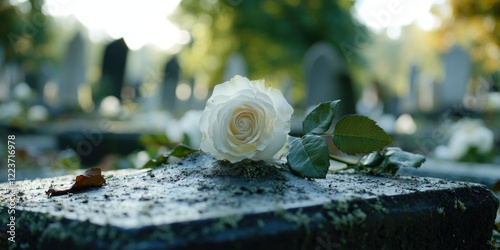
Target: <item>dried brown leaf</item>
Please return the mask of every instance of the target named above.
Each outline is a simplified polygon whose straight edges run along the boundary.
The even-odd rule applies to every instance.
[[[106,182],[104,178],[101,174],[101,168],[93,168],[86,171],[82,175],[78,175],[75,180],[75,182],[70,188],[62,189],[57,189],[51,188],[45,192],[49,197],[54,196],[66,194],[72,192],[81,191],[93,187],[100,187]]]

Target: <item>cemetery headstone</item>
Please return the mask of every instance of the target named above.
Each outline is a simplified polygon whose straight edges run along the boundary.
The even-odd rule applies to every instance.
[[[292,106],[296,105],[295,104],[295,102],[293,90],[294,84],[293,80],[291,76],[287,74],[285,74],[281,80],[281,86],[283,94],[283,95]]]
[[[435,107],[434,101],[435,97],[435,84],[434,79],[430,75],[423,73],[422,73],[419,78],[418,83],[418,107],[420,111],[429,112],[433,111]]]
[[[0,101],[3,101],[8,99],[9,92],[10,88],[10,85],[6,78],[7,76],[6,70],[4,66],[4,50],[2,45],[0,43]]]
[[[312,46],[306,53],[304,61],[304,69],[307,93],[306,104],[306,108],[321,102],[330,101],[340,99],[342,103],[337,111],[337,117],[341,117],[347,114],[355,113],[355,99],[352,82],[344,63],[339,55],[330,44],[323,42],[319,42]]]
[[[4,64],[4,61],[5,53],[2,45],[0,43],[0,69],[2,69]]]
[[[471,63],[469,55],[461,48],[457,46],[453,46],[444,56],[444,64],[445,76],[444,81],[439,89],[438,110],[444,110],[457,105],[461,105],[464,97],[466,93],[469,80],[471,73]]]
[[[16,84],[19,82],[24,80],[24,77],[19,66],[14,62],[6,62],[1,72],[0,87],[0,100],[9,100],[11,97],[11,88]]]
[[[177,57],[175,56],[166,63],[164,71],[163,81],[161,93],[161,100],[162,108],[172,112],[175,110],[176,106],[177,99],[176,94],[176,89],[179,81],[180,75],[180,68]]]
[[[236,75],[239,75],[247,77],[247,64],[244,57],[241,53],[233,53],[226,62],[224,74],[224,81],[226,81],[230,79]]]
[[[48,61],[44,61],[40,63],[40,72],[38,80],[37,91],[37,98],[36,102],[39,104],[44,104],[48,105],[48,103],[45,103],[45,95],[44,95],[46,84],[50,82],[51,79],[54,75],[54,69],[52,64]]]
[[[411,64],[408,76],[408,88],[406,96],[402,104],[403,104],[400,111],[403,113],[413,113],[417,111],[418,101],[418,81],[420,73],[418,66],[414,63],[412,64]]]
[[[249,162],[239,168],[205,154],[195,153],[178,163],[148,170],[123,170],[102,172],[107,185],[85,191],[48,197],[43,192],[49,188],[62,189],[74,182],[75,177],[71,175],[47,179],[16,181],[16,188],[11,188],[8,182],[0,185],[0,223],[7,226],[11,219],[7,209],[13,198],[19,201],[15,205],[15,242],[24,248],[63,249],[291,249],[489,249],[498,203],[494,194],[482,185],[410,176],[387,177],[348,173],[327,175],[325,179],[309,180],[295,176],[281,168],[260,162]],[[15,247],[15,243],[7,240],[10,235],[7,230],[0,230],[0,248]]]
[[[80,87],[85,81],[85,75],[86,71],[85,66],[85,58],[86,54],[85,47],[85,42],[81,34],[77,33],[71,40],[68,45],[65,56],[64,61],[61,80],[59,84],[60,104],[63,110],[78,108],[78,92]]]
[[[101,101],[104,97],[112,95],[116,97],[121,100],[121,92],[123,85],[126,61],[128,52],[128,48],[123,38],[121,38],[110,43],[106,48],[104,54],[102,66],[102,72],[101,79],[97,96],[97,101],[96,103]]]

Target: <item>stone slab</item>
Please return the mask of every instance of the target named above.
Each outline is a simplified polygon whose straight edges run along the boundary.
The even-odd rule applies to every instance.
[[[43,192],[51,186],[71,185],[75,177],[69,176],[16,182],[15,190],[6,184],[0,184],[0,204],[4,207],[0,214],[0,223],[5,226],[9,217],[7,208],[10,197],[17,197],[19,201],[15,208],[16,245],[10,243],[5,229],[0,231],[0,248],[15,247],[54,249],[489,249],[492,230],[498,204],[494,195],[482,185],[429,178],[403,176],[395,177],[376,177],[349,173],[328,175],[326,179],[312,180],[297,178],[286,171],[267,164],[243,162],[235,166],[225,162],[216,161],[208,155],[196,153],[177,164],[164,166],[153,170],[124,170],[105,172],[106,186],[84,192],[48,198]]]
[[[492,164],[470,163],[428,159],[419,169],[409,168],[401,168],[399,173],[409,175],[439,178],[460,181],[473,182],[482,184],[491,189],[500,187],[500,166]]]

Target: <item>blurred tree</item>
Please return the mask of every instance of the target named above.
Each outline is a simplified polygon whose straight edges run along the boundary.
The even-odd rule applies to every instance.
[[[469,49],[472,59],[475,63],[473,72],[475,76],[482,75],[488,75],[500,68],[500,1],[494,0],[483,0],[479,1],[473,0],[449,0],[451,11],[447,10],[443,11],[439,9],[434,10],[437,16],[442,19],[441,29],[434,33],[439,38],[440,42],[437,47],[441,49],[447,49],[456,42]]]
[[[350,9],[354,1],[346,0],[335,1],[327,0],[313,0],[309,1],[295,0],[268,1],[263,0],[183,0],[180,5],[181,11],[177,17],[178,23],[185,29],[190,30],[193,40],[192,45],[181,54],[181,62],[185,72],[213,85],[222,81],[224,63],[233,51],[238,51],[243,54],[248,64],[249,78],[264,78],[276,81],[288,73],[296,82],[303,82],[301,65],[306,50],[313,44],[319,41],[326,41],[331,43],[351,66],[360,65],[361,59],[360,51],[365,46],[369,39],[365,27],[357,23],[350,14]]]
[[[48,43],[47,27],[50,19],[42,13],[42,7],[43,1],[39,0],[0,0],[0,42],[5,51],[5,59],[8,61],[14,61],[20,63],[25,70],[29,72],[36,71],[38,61],[47,56],[46,46]]]
[[[441,59],[436,51],[436,47],[431,44],[435,44],[434,37],[431,33],[424,31],[416,25],[412,24],[403,29],[400,38],[396,40],[389,38],[385,31],[373,36],[371,45],[365,49],[364,54],[366,62],[370,66],[363,70],[365,74],[379,80],[384,87],[388,91],[387,95],[396,95],[400,97],[406,96],[409,90],[409,77],[411,65],[416,65],[420,71],[425,72],[425,74],[438,81],[442,81],[443,77],[443,69]]]

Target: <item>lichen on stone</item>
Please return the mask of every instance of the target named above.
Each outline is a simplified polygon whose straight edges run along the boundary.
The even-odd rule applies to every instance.
[[[464,203],[461,201],[457,199],[455,199],[455,201],[454,208],[457,209],[462,210],[460,211],[465,212],[466,208],[467,209]]]
[[[437,210],[438,214],[443,215],[444,217],[445,214],[444,207],[438,207]]]

